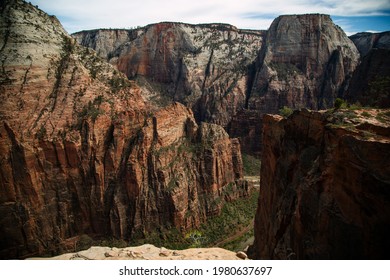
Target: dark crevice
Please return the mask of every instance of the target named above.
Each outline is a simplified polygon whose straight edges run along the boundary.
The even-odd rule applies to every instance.
[[[278,230],[275,236],[275,247],[273,251],[275,251],[276,247],[277,247],[279,242],[285,234],[287,229],[290,225],[292,221],[292,218],[295,212],[297,198],[295,194],[294,197],[291,203],[289,211],[287,211],[287,214],[283,216],[283,217]]]
[[[30,60],[30,64],[26,71],[24,75],[22,84],[20,89],[19,92],[22,93],[24,87],[27,83],[27,78],[28,74],[31,69],[32,65],[32,60],[30,56],[29,56],[26,58]]]
[[[214,50],[213,48],[211,51],[211,52],[205,71],[205,76],[202,86],[202,95],[204,92],[207,79],[210,75],[210,70],[213,56]]]

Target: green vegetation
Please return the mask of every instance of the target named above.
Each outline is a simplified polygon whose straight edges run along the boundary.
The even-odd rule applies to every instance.
[[[302,71],[293,64],[287,63],[270,63],[270,67],[275,70],[276,70],[278,74],[278,78],[281,80],[287,80],[288,78],[289,77],[297,74],[300,73],[302,74]]]
[[[225,203],[219,216],[209,218],[207,222],[200,226],[200,230],[207,239],[206,244],[210,246],[214,244],[218,243],[224,240],[230,236],[234,233],[239,232],[252,223],[254,218],[257,207],[258,196],[258,192],[253,192],[250,197],[244,198],[240,198],[234,201],[229,203]],[[233,241],[230,243],[230,247],[232,243]],[[240,235],[237,239],[239,239]]]
[[[359,110],[363,108],[363,106],[358,102],[351,104],[347,107],[351,110]]]
[[[337,110],[341,109],[345,109],[347,108],[347,104],[346,101],[340,98],[336,98],[336,99],[334,103],[334,109]]]
[[[108,84],[110,85],[112,92],[116,93],[120,91],[121,89],[125,88],[130,84],[129,80],[119,75],[116,75],[116,72],[114,72],[113,78],[109,79]]]
[[[50,95],[50,96],[54,101],[52,102],[51,111],[53,111],[56,105],[58,92],[60,87],[62,83],[62,79],[69,65],[69,63],[70,57],[74,50],[74,45],[71,38],[65,35],[63,35],[63,42],[62,46],[61,59],[59,60],[55,74],[55,83],[52,91]]]
[[[78,123],[77,128],[81,128],[81,125],[82,123],[85,118],[92,118],[90,119],[94,122],[97,118],[100,115],[104,113],[101,109],[99,109],[100,104],[103,102],[103,96],[100,96],[96,97],[93,103],[90,101],[89,101],[87,106],[84,106],[82,111],[78,114]]]
[[[390,109],[389,111],[381,112],[376,115],[376,118],[379,122],[384,123],[390,122]]]
[[[234,250],[243,240],[251,237],[251,230],[246,231],[245,229],[252,225],[255,214],[257,208],[258,192],[253,192],[248,198],[240,198],[232,202],[225,202],[220,215],[208,218],[208,220],[197,229],[192,229],[184,234],[174,227],[168,226],[164,228],[158,228],[154,231],[150,233],[138,232],[134,234],[129,246],[137,246],[148,243],[152,244],[158,247],[165,247],[171,249],[184,249],[196,247],[208,247],[213,246],[218,243],[220,247],[224,247],[223,241],[233,234],[244,230],[246,234],[238,234],[236,238],[226,243],[226,246]]]
[[[285,118],[287,118],[293,113],[293,109],[286,106],[285,106],[279,110],[279,114]]]
[[[145,244],[152,244],[157,247],[164,247],[166,248],[180,250],[189,248],[192,244],[191,245],[191,240],[186,240],[182,233],[178,232],[180,231],[174,227],[167,226],[166,228],[160,228],[162,227],[157,228],[152,232],[148,233],[139,231],[134,234],[132,239],[129,243],[129,246],[139,246]]]
[[[207,243],[207,239],[201,231],[195,229],[188,232],[185,236],[186,241],[190,244],[192,244],[188,247],[193,248],[197,248],[202,247]]]
[[[96,241],[86,234],[82,234],[84,235],[81,235],[78,241],[76,242],[75,247],[75,251],[80,251],[89,249],[92,245],[93,246],[97,245]]]
[[[245,176],[258,176],[260,173],[261,163],[260,159],[257,158],[253,156],[246,154],[242,154],[243,166],[243,171]]]
[[[380,106],[383,101],[385,100],[389,100],[390,98],[390,76],[378,76],[370,82],[369,83],[369,87],[368,91],[369,93],[369,97],[368,104],[371,106]]]

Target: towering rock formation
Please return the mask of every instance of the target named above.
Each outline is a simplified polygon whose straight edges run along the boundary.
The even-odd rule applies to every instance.
[[[390,233],[390,111],[372,110],[324,112],[310,112],[306,110],[297,111],[287,119],[272,115],[265,115],[263,122],[264,127],[261,175],[261,189],[255,223],[255,241],[250,251],[253,258],[272,259],[388,259],[390,255],[390,242],[388,237]]]
[[[224,202],[224,198],[231,199],[247,193],[247,186],[241,183],[242,165],[238,140],[230,139],[221,126],[208,124],[197,124],[191,111],[182,105],[174,103],[161,110],[153,110],[143,98],[146,89],[129,80],[90,50],[80,46],[63,29],[57,19],[22,1],[7,0],[0,3],[0,60],[2,64],[0,80],[0,163],[0,258],[17,258],[45,253],[57,253],[74,242],[78,235],[85,234],[131,239],[136,232],[145,233],[159,227],[173,226],[182,230],[198,225],[211,215],[218,214]],[[228,185],[230,193],[223,191]]]
[[[226,126],[234,114],[245,106],[247,87],[247,75],[261,45],[264,31],[240,30],[228,24],[213,24],[195,25],[165,22],[151,25],[133,30],[96,30],[80,32],[72,35],[80,44],[93,48],[105,59],[114,65],[130,79],[140,79],[147,84],[149,91],[144,93],[148,99],[161,106],[173,101],[179,101],[192,108],[198,122],[206,121]]]
[[[148,85],[147,98],[161,105],[166,104],[173,100],[179,101],[193,108],[197,122],[206,121],[222,125],[228,129],[229,134],[239,137],[246,151],[259,154],[261,149],[254,144],[260,136],[261,126],[260,120],[251,124],[252,130],[246,130],[238,125],[240,122],[247,123],[255,116],[270,112],[275,113],[284,106],[295,108],[307,107],[314,109],[331,107],[335,98],[343,92],[359,60],[359,55],[355,46],[339,27],[333,24],[329,16],[312,14],[297,16],[282,16],[276,19],[267,32],[243,30],[239,30],[229,25],[216,24],[206,25],[192,25],[177,23],[160,23],[133,30],[97,30],[80,32],[73,35],[79,43],[92,48],[132,79],[137,77]]]
[[[332,107],[334,100],[344,89],[345,85],[352,74],[359,61],[359,53],[352,42],[339,27],[334,24],[328,15],[308,14],[310,15],[297,15],[281,16],[274,20],[269,29],[258,60],[258,66],[248,104],[248,109],[256,109],[264,113],[277,113],[281,107],[320,109]]]

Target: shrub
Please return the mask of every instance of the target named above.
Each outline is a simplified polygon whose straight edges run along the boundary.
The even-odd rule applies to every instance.
[[[340,98],[336,98],[335,102],[334,103],[334,107],[336,110],[341,109],[343,109],[347,107],[347,103],[342,99]]]
[[[242,154],[243,167],[243,171],[244,175],[249,176],[259,176],[260,174],[261,163],[260,159],[254,157],[250,155],[244,154]]]
[[[286,106],[285,106],[279,110],[279,114],[284,117],[287,118],[293,113],[293,109]]]
[[[88,249],[94,244],[94,240],[89,236],[85,234],[84,234],[80,236],[79,239],[76,244],[76,251],[80,251]]]

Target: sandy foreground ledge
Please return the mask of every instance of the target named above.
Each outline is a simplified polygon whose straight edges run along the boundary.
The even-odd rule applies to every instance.
[[[164,248],[159,248],[149,244],[136,247],[119,248],[101,247],[92,247],[86,250],[73,253],[69,253],[49,258],[29,258],[33,260],[239,260],[248,259],[244,252],[240,252],[236,253],[222,248],[195,248],[183,250],[171,250]]]

